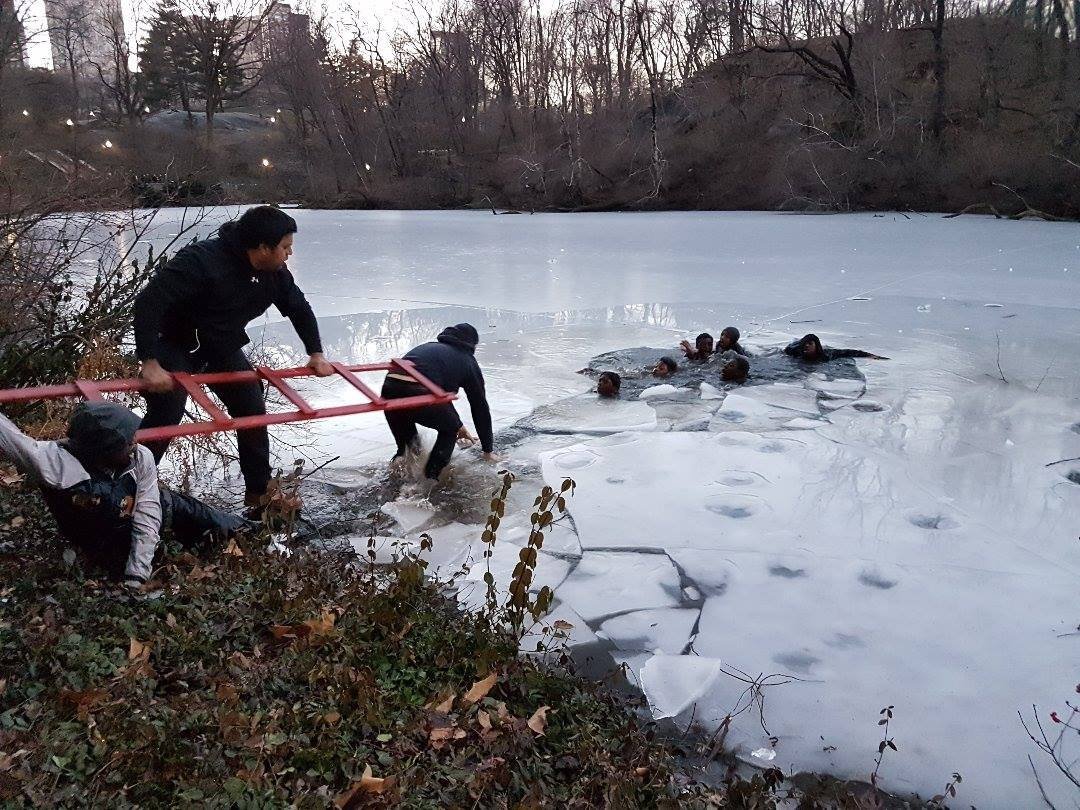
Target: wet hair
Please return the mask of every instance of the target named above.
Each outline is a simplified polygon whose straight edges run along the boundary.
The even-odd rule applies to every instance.
[[[712,335],[706,332],[703,332],[696,337],[695,342],[695,346],[699,345],[705,340],[713,341],[714,340]]]
[[[678,365],[676,361],[669,356],[663,356],[659,358],[658,363],[664,363],[668,367],[669,373],[673,374],[678,371]]]
[[[749,373],[750,367],[748,359],[741,355],[737,355],[733,361],[738,369],[740,378],[745,378]]]
[[[298,232],[296,220],[275,206],[264,205],[250,208],[236,220],[222,226],[221,233],[230,237],[243,249],[255,249],[264,245],[275,249],[287,235]]]
[[[730,337],[733,343],[737,343],[741,336],[739,329],[733,326],[728,326],[723,329],[721,333],[722,338],[725,335]]]
[[[621,377],[618,373],[611,371],[606,371],[599,374],[598,382],[606,379],[611,382],[616,391],[620,390],[621,386]]]
[[[805,335],[800,341],[800,353],[804,352],[807,344],[811,343],[815,345],[816,349],[816,357],[820,358],[824,358],[824,350],[820,340],[816,334],[811,333]]]

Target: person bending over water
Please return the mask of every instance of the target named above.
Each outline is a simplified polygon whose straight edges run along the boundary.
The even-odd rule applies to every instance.
[[[825,362],[842,358],[863,358],[887,360],[888,358],[857,349],[837,349],[823,346],[819,338],[814,334],[807,334],[802,338],[787,345],[784,349],[784,353],[806,362]]]
[[[602,398],[618,398],[621,387],[621,378],[618,373],[607,371],[600,374],[598,379],[596,388],[598,395]]]
[[[652,376],[658,378],[666,378],[674,374],[678,371],[678,365],[676,361],[669,356],[662,356],[652,370]]]
[[[686,339],[680,343],[680,347],[688,360],[694,362],[704,362],[713,354],[714,348],[714,338],[708,333],[701,333],[696,338],[693,347]]]
[[[494,462],[492,421],[486,395],[483,375],[474,355],[479,339],[478,331],[471,324],[464,323],[445,328],[435,340],[411,349],[403,358],[414,363],[416,370],[447,392],[454,393],[463,388],[466,394],[485,460]],[[472,439],[452,403],[409,409],[383,411],[397,446],[395,460],[404,456],[408,450],[417,450],[419,446],[417,424],[436,430],[438,435],[425,467],[425,477],[436,480],[451,459],[456,439],[467,441]],[[398,399],[427,394],[427,389],[405,376],[390,372],[385,379],[381,395],[386,399]]]

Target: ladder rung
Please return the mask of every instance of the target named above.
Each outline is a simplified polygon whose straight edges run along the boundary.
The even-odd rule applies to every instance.
[[[283,379],[272,369],[265,366],[256,366],[256,372],[274,386],[303,414],[309,416],[313,415],[317,412]]]
[[[372,402],[381,405],[384,403],[383,397],[377,394],[356,375],[342,364],[337,362],[331,363],[338,375],[359,391]]]
[[[173,377],[188,394],[211,418],[214,423],[224,426],[229,424],[233,421],[228,415],[212,401],[200,385],[192,379],[190,374],[182,372],[174,372]]]

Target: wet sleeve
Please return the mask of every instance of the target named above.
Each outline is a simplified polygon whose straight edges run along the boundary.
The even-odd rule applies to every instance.
[[[795,356],[801,356],[801,342],[799,339],[788,344],[783,350],[784,354]]]
[[[56,442],[35,440],[21,432],[8,418],[0,414],[0,456],[6,457],[23,473],[41,485],[54,489],[64,489],[89,478],[84,468],[74,457],[62,449]]]
[[[154,558],[160,539],[162,515],[156,465],[150,451],[141,445],[137,447],[136,469],[136,487],[135,502],[132,515],[132,541],[125,572],[127,578],[144,582],[149,579],[152,572]]]
[[[170,311],[193,302],[205,289],[202,267],[193,254],[187,249],[181,249],[175,256],[157,271],[136,298],[134,309],[134,335],[137,358],[142,361],[158,358],[158,340],[164,318]]]
[[[308,355],[323,352],[317,319],[307,299],[296,283],[294,278],[288,270],[283,270],[284,280],[281,290],[274,304],[284,317],[290,320],[297,334],[301,339]]]
[[[485,382],[481,371],[474,359],[472,374],[463,387],[469,401],[473,421],[483,452],[493,452],[493,431],[490,410],[486,397]]]
[[[863,350],[853,349],[828,349],[829,359],[852,358],[871,358],[875,356],[871,353]]]

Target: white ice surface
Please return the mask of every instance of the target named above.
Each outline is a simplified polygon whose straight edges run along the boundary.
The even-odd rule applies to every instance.
[[[779,741],[774,765],[866,779],[878,743],[877,710],[895,704],[895,751],[882,769],[884,788],[933,795],[956,769],[964,774],[958,804],[990,808],[1035,807],[1041,802],[1026,756],[1033,754],[1050,797],[1064,807],[1069,793],[1020,729],[1017,710],[1059,709],[1074,689],[1080,652],[1078,592],[1080,488],[1065,477],[1080,464],[1045,465],[1080,455],[1080,231],[1074,223],[1005,222],[975,217],[686,213],[495,217],[483,212],[296,212],[300,227],[292,268],[319,315],[329,355],[358,363],[399,355],[451,322],[475,322],[496,425],[502,427],[594,384],[575,372],[600,352],[631,346],[677,346],[678,340],[734,322],[756,354],[813,330],[828,345],[862,347],[893,359],[859,362],[867,387],[811,376],[805,390],[774,395],[743,386],[727,397],[707,433],[629,431],[598,438],[584,426],[578,436],[534,436],[518,446],[522,463],[541,457],[549,481],[569,474],[579,483],[571,507],[584,556],[557,589],[557,598],[592,622],[623,613],[682,607],[688,580],[706,599],[694,651],[751,673],[789,672],[801,679],[766,691],[767,721]],[[736,702],[746,684],[721,674],[699,691],[701,663],[679,655],[639,660],[653,704],[715,722]],[[311,427],[343,482],[392,454],[381,417],[339,419]],[[766,745],[756,715],[737,717],[729,737],[751,751]],[[273,349],[296,351],[296,341],[274,312],[264,335]],[[334,402],[353,395],[316,382]]]
[[[691,632],[699,615],[699,609],[663,608],[659,609],[636,611],[620,615],[606,621],[601,626],[601,630],[607,638],[611,639],[620,650],[660,652],[675,655],[680,654],[686,647],[690,639]]]

